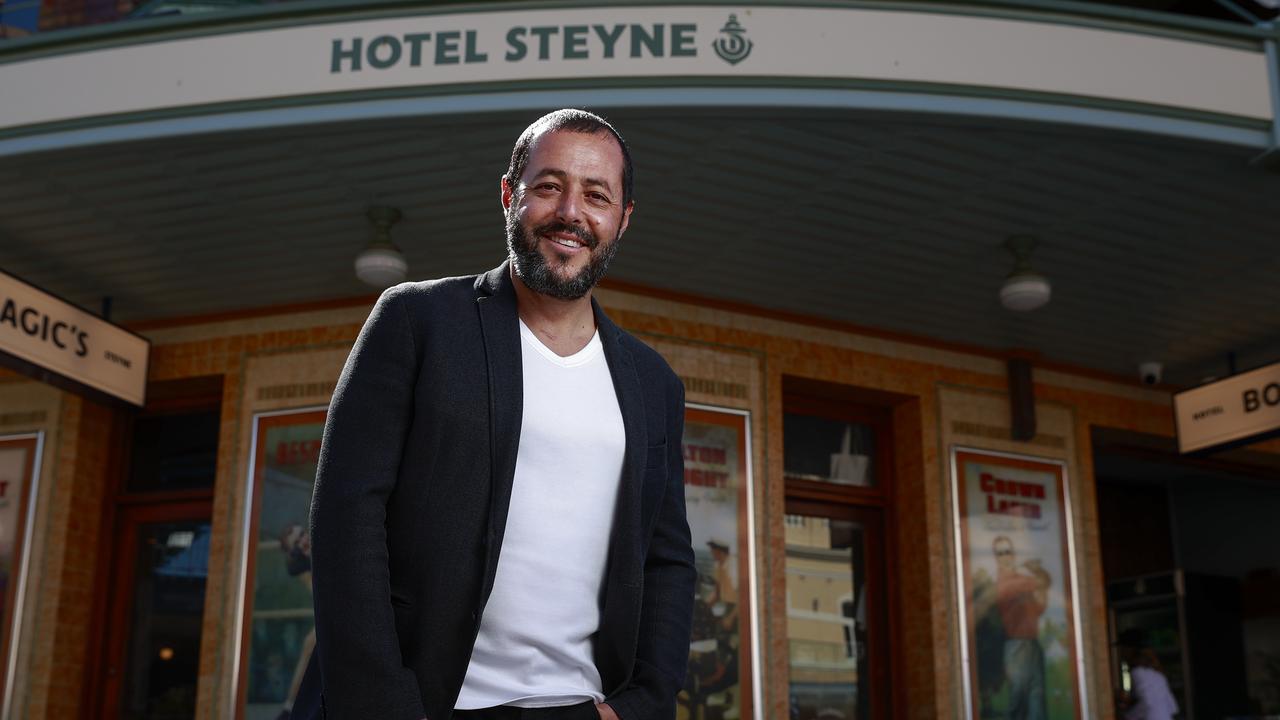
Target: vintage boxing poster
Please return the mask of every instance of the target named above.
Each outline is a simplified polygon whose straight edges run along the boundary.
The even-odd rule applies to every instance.
[[[1058,461],[965,448],[952,449],[952,475],[955,510],[959,603],[965,622],[961,645],[967,666],[964,685],[969,718],[980,720],[1073,720],[1084,717],[1074,567],[1065,465]]]
[[[677,699],[679,720],[725,720],[752,717],[752,597],[748,581],[752,559],[749,520],[750,475],[748,444],[749,415],[745,412],[690,404],[686,410],[683,444],[686,505],[698,575],[693,617],[690,662],[685,686]]]

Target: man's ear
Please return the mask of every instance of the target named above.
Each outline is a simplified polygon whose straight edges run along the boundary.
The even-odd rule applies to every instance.
[[[629,201],[623,211],[623,216],[619,228],[618,235],[619,239],[629,226],[629,220],[634,207],[634,201]]]
[[[500,201],[505,213],[508,210],[514,198],[515,190],[505,175],[500,178]]]

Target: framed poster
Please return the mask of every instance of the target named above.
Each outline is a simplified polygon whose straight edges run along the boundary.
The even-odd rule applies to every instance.
[[[291,705],[314,645],[314,623],[310,585],[308,516],[326,410],[316,408],[255,415],[250,459],[240,637],[235,704],[242,720],[274,720]],[[683,442],[686,502],[699,578],[689,674],[679,698],[679,720],[760,717],[754,563],[754,538],[748,412],[688,404]]]
[[[4,717],[9,717],[18,645],[14,640],[15,631],[21,626],[22,600],[24,595],[33,503],[39,476],[43,439],[43,433],[0,435],[0,666],[3,670],[4,686],[3,707]]]
[[[258,414],[254,416],[246,510],[246,536],[242,583],[236,695],[237,717],[247,720],[274,720],[291,707],[315,643],[308,524],[309,512],[326,412],[324,407]]]
[[[713,720],[731,718],[760,718],[756,614],[752,603],[755,593],[752,488],[749,412],[687,404],[683,442],[686,505],[698,575],[694,609],[690,662],[685,686],[678,697],[677,720]]]
[[[1060,461],[953,446],[951,453],[951,474],[954,503],[959,605],[964,624],[961,636],[962,672],[967,718],[1071,720],[1088,717],[1081,651],[1081,634],[1077,614],[1078,600],[1070,505],[1065,464]]]

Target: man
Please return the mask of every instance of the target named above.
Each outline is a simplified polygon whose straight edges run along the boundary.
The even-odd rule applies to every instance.
[[[674,700],[685,678],[695,578],[683,493],[683,387],[661,356],[612,324],[590,296],[627,228],[633,207],[631,158],[620,135],[597,115],[563,109],[537,120],[518,138],[499,192],[506,219],[509,262],[481,276],[402,284],[383,293],[357,340],[333,395],[323,441],[311,518],[318,667],[314,662],[295,716],[395,720],[582,719],[657,720],[674,717]]]
[[[1018,572],[1013,542],[1004,535],[995,538],[993,545],[997,565],[996,588],[996,603],[1005,632],[1004,655],[1004,671],[1008,686],[1008,719],[1013,720],[1043,720],[1047,719],[1044,655],[1039,639],[1039,619],[1046,609],[1050,576],[1035,559],[1023,564],[1030,574]]]
[[[1138,628],[1130,628],[1120,633],[1118,647],[1120,657],[1123,664],[1128,666],[1131,691],[1126,695],[1122,694],[1119,714],[1126,720],[1171,720],[1179,713],[1179,707],[1156,654],[1146,639],[1146,633]]]

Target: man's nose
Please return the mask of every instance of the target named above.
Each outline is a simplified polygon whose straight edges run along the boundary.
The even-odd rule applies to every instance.
[[[582,211],[581,200],[577,193],[571,192],[565,192],[560,195],[557,211],[558,218],[563,222],[570,224],[580,224],[582,220]]]

